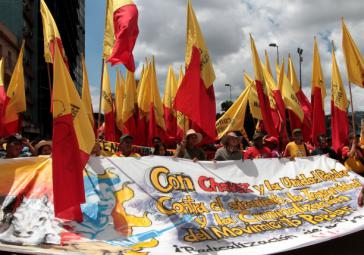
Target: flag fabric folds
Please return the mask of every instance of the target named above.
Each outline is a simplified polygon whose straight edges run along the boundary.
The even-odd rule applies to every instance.
[[[136,123],[137,115],[137,103],[136,82],[134,77],[134,73],[131,72],[127,70],[125,85],[124,92],[122,112],[122,116],[121,117],[123,124],[123,133],[126,133],[131,135],[135,137],[135,142],[138,142],[137,144],[140,144],[138,139]]]
[[[105,125],[104,132],[105,139],[108,141],[115,141],[117,140],[116,136],[115,123],[114,108],[112,95],[110,85],[109,73],[108,72],[107,63],[104,63],[103,73],[102,90],[101,111],[103,111],[104,115],[104,121]]]
[[[362,56],[353,39],[352,38],[350,33],[343,19],[342,20],[342,45],[346,66],[347,74],[349,82],[351,82],[361,87],[364,87],[364,61]]]
[[[216,120],[216,105],[213,84],[215,79],[215,75],[210,56],[207,48],[190,0],[189,0],[187,10],[186,55],[185,60],[186,72],[182,82],[178,89],[174,104],[177,111],[179,111],[189,118],[190,121],[193,128],[198,131],[203,132],[210,141],[215,140],[216,136],[216,128],[215,124]]]
[[[176,129],[177,134],[176,135],[179,141],[183,139],[185,134],[189,128],[189,121],[187,117],[182,113],[178,111],[176,111],[177,125]],[[177,84],[177,89],[179,88],[183,80],[184,76],[182,69],[182,65],[180,68],[179,74],[179,78]]]
[[[132,0],[108,0],[107,3],[106,18],[104,42],[104,58],[113,65],[118,64],[124,64],[129,71],[134,72],[135,68],[134,58],[132,53],[139,33],[138,22],[138,9]]]
[[[90,90],[88,76],[85,61],[84,57],[83,55],[82,60],[83,77],[82,96],[82,100],[86,109],[87,114],[89,118],[91,124],[94,129],[95,129],[95,123],[93,113],[93,109],[91,95]]]
[[[5,65],[4,60],[2,57],[0,60],[0,137],[5,136],[4,131],[3,121],[3,117],[5,109],[6,97],[5,85],[4,76],[4,67]]]
[[[263,120],[262,113],[260,107],[260,105],[258,95],[255,87],[255,83],[249,75],[245,72],[244,73],[244,78],[245,88],[248,88],[248,86],[251,86],[248,97],[249,99],[249,104],[250,112],[252,115],[252,117],[258,120]]]
[[[325,135],[326,133],[325,117],[324,102],[326,95],[326,88],[322,71],[320,57],[316,39],[315,36],[314,43],[313,63],[312,72],[312,82],[311,93],[312,115],[312,120],[311,139],[314,144],[317,144],[317,135]]]
[[[57,43],[58,46],[65,63],[67,64],[67,59],[63,46],[60,34],[56,24],[53,17],[46,4],[44,0],[40,0],[40,9],[42,20],[43,27],[44,49],[44,53],[45,61],[48,63],[53,63],[54,53],[55,44]]]
[[[345,90],[342,81],[338,65],[336,59],[333,44],[332,53],[332,65],[331,88],[332,92],[331,101],[331,116],[332,138],[332,146],[334,150],[338,152],[343,146],[347,144],[348,140],[349,130],[349,126],[347,113],[348,103]]]
[[[177,124],[176,111],[175,111],[173,106],[174,100],[177,90],[177,86],[178,86],[176,78],[172,66],[169,66],[165,86],[163,101],[164,114],[164,118],[165,122],[167,135],[171,137],[171,138],[175,138],[177,133]]]
[[[278,137],[278,133],[277,129],[275,129],[270,109],[270,103],[266,85],[264,78],[262,67],[256,48],[254,41],[251,35],[250,36],[251,46],[253,63],[255,75],[255,83],[258,96],[261,110],[263,119],[263,124],[264,128],[268,135]]]
[[[116,126],[121,133],[123,130],[122,112],[123,110],[123,101],[125,90],[125,81],[121,73],[120,74],[120,70],[118,70],[117,73],[117,75],[115,83],[115,120]]]
[[[62,219],[71,220],[82,221],[82,214],[80,204],[85,202],[84,186],[83,181],[83,170],[89,158],[89,156],[95,143],[95,136],[84,105],[81,100],[59,50],[56,44],[55,49],[53,72],[54,76],[53,83],[53,140],[52,149],[53,187],[55,216]]]
[[[9,135],[20,132],[19,114],[26,111],[25,86],[24,76],[23,61],[25,41],[23,41],[17,62],[14,69],[6,94],[6,98],[3,119],[2,117],[4,135]]]

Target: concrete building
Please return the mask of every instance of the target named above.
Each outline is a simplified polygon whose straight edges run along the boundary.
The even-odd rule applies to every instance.
[[[51,137],[52,131],[52,118],[50,110],[50,88],[52,81],[48,75],[48,68],[50,76],[52,75],[52,66],[45,63],[44,58],[42,21],[40,11],[40,0],[0,0],[0,56],[5,57],[6,65],[5,85],[6,89],[10,79],[12,71],[15,65],[22,41],[25,39],[24,69],[27,105],[27,112],[23,114],[23,131],[29,138]],[[56,22],[61,35],[68,61],[72,77],[78,90],[81,91],[82,81],[82,69],[81,58],[85,45],[85,0],[65,0],[59,1],[49,0],[45,0]]]

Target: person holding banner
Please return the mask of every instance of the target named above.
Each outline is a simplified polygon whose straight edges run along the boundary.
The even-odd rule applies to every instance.
[[[36,152],[38,156],[41,155],[51,155],[52,151],[52,141],[40,140],[34,147]]]
[[[284,157],[289,157],[292,159],[294,159],[296,157],[306,157],[310,155],[309,150],[308,151],[306,144],[305,146],[302,130],[298,128],[292,131],[293,141],[288,143],[284,152]]]
[[[242,158],[242,154],[240,150],[240,147],[241,137],[237,136],[234,132],[230,132],[224,136],[220,142],[224,145],[216,151],[215,155],[214,160],[218,161],[233,160],[241,160]]]
[[[118,148],[119,150],[118,152],[114,154],[114,157],[135,157],[137,158],[142,157],[137,153],[133,153],[132,149],[134,139],[131,135],[127,134],[126,134],[120,137],[120,143]]]
[[[344,161],[344,165],[346,168],[351,170],[359,174],[364,174],[364,153],[362,149],[357,142],[356,138],[354,134],[350,134],[349,137],[349,146],[347,146],[343,147],[342,152],[342,156]]]
[[[313,151],[312,150],[312,155],[326,155],[331,158],[337,160],[338,160],[338,157],[335,151],[328,146],[328,142],[326,136],[324,135],[319,135],[317,138],[319,146]]]
[[[180,158],[191,159],[196,162],[198,160],[206,160],[206,156],[204,151],[200,148],[196,146],[202,141],[202,136],[201,134],[196,132],[194,129],[189,129],[186,133],[185,139],[178,145],[176,151],[175,156]]]
[[[255,133],[253,137],[253,146],[249,147],[245,152],[244,155],[244,159],[248,159],[265,158],[271,158],[271,151],[268,147],[264,146],[263,142],[264,134],[260,132],[256,133]]]
[[[34,148],[30,143],[28,139],[23,137],[19,134],[15,134],[10,136],[6,139],[6,149],[1,151],[0,152],[0,158],[9,159],[11,158],[26,157],[32,156],[36,154],[36,152]]]

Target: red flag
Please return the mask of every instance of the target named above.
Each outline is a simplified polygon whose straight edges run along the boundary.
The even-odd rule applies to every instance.
[[[136,6],[132,1],[128,0],[129,1],[112,1],[113,15],[114,34],[115,40],[112,51],[111,56],[106,60],[113,65],[118,64],[124,64],[129,71],[134,72],[135,70],[135,66],[133,54],[132,52],[134,48],[139,32],[138,25],[138,10]]]

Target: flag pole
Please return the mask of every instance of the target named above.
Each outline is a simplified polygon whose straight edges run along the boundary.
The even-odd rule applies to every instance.
[[[351,82],[349,80],[349,87],[350,97],[350,101],[352,116],[352,125],[354,137],[355,140],[353,141],[356,141],[356,136],[355,121],[355,114],[353,105],[352,90]]]
[[[50,95],[52,99],[52,89],[51,82],[50,71],[50,67],[49,63],[46,63],[47,68],[48,84],[50,92]]]
[[[103,84],[104,68],[105,63],[103,58],[102,57],[101,73],[100,90],[99,105],[98,120],[98,124],[97,129],[98,131],[100,127],[101,117],[101,110],[102,96]]]

